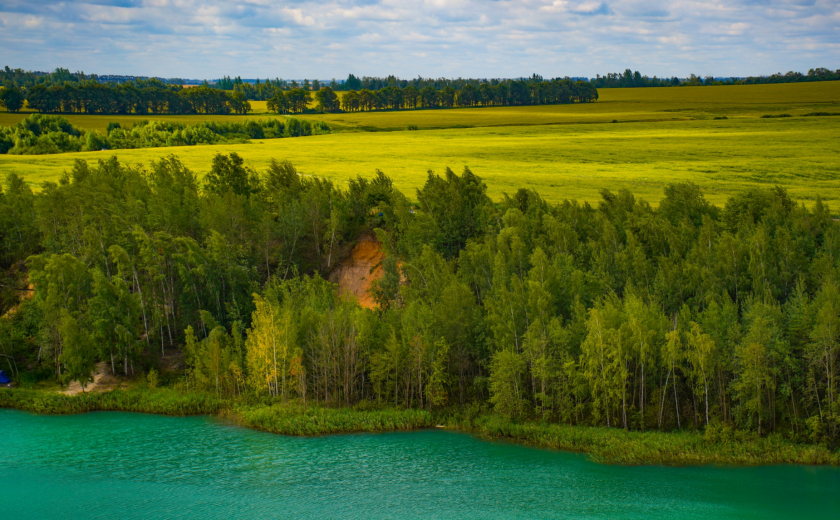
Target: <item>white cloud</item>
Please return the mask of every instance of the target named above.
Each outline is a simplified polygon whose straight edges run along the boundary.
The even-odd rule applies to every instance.
[[[739,22],[725,26],[725,33],[729,35],[742,35],[751,25],[747,23]]]
[[[284,13],[292,18],[296,24],[303,26],[310,26],[314,25],[315,21],[312,16],[305,15],[301,9],[283,9]]]
[[[24,26],[28,29],[38,28],[38,27],[42,26],[43,22],[43,17],[35,16],[26,16],[23,22]]]
[[[545,76],[592,76],[629,68],[661,76],[697,74],[742,75],[823,67],[840,68],[840,0],[443,0],[39,0],[1,0],[0,5],[0,46],[7,65],[43,71],[60,66],[92,72],[211,78],[227,74],[249,77],[343,77],[350,72],[363,75],[510,77],[539,73]]]

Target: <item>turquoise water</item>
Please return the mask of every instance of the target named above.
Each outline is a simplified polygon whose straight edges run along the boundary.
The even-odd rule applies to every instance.
[[[834,468],[787,466],[748,468],[708,468],[617,467],[593,464],[581,455],[478,440],[468,435],[438,430],[406,433],[342,435],[313,438],[293,438],[236,428],[207,417],[182,418],[107,412],[68,416],[39,416],[0,408],[0,517],[12,519],[111,518],[528,518],[838,518],[840,514],[840,470]]]

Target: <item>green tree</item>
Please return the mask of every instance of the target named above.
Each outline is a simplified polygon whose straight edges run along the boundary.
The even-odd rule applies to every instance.
[[[67,309],[61,309],[59,331],[63,347],[59,360],[63,365],[62,379],[67,383],[74,380],[78,382],[84,391],[88,383],[92,382],[96,361],[96,349],[91,337],[85,332],[84,328],[79,322]]]
[[[0,90],[0,103],[10,112],[18,112],[23,107],[25,99],[24,95],[20,89],[15,87],[9,87],[8,86]]]
[[[486,193],[487,188],[482,179],[472,173],[467,167],[460,177],[447,167],[444,178],[429,172],[425,185],[416,192],[422,210],[430,219],[436,233],[435,240],[437,249],[447,258],[455,257],[459,251],[465,247],[467,239],[477,236],[485,231],[490,219],[490,200]]]
[[[840,352],[840,291],[834,283],[825,282],[814,301],[814,324],[810,336],[812,341],[806,346],[807,358],[812,369],[812,377],[822,390],[822,398],[818,393],[815,397],[818,403],[820,417],[824,424],[828,425],[830,438],[836,438],[840,425],[840,396],[838,396],[837,381],[839,364],[838,359]]]
[[[254,180],[256,173],[244,166],[244,159],[235,153],[231,153],[228,157],[222,154],[216,154],[213,159],[211,169],[207,174],[205,178],[206,187],[211,192],[221,195],[228,191],[240,196],[248,196],[252,193]]]
[[[521,380],[525,367],[525,362],[522,356],[510,349],[503,349],[492,355],[490,370],[490,401],[494,406],[494,410],[501,415],[508,417],[520,416],[524,411],[526,406]]]
[[[691,322],[688,337],[688,348],[686,351],[687,359],[692,366],[696,382],[702,387],[705,405],[705,423],[707,427],[710,423],[709,412],[709,391],[710,381],[716,369],[715,364],[717,360],[717,346],[712,337],[704,333],[701,326],[695,322]]]
[[[336,112],[340,110],[340,100],[330,87],[324,87],[316,91],[315,98],[323,112]]]
[[[620,304],[615,298],[608,298],[589,310],[589,316],[586,322],[587,335],[581,346],[580,364],[585,378],[592,392],[592,416],[597,423],[603,418],[607,426],[611,426],[611,417],[614,412],[617,401],[624,395],[624,382],[626,378],[626,368],[623,362],[620,328],[621,321]]]

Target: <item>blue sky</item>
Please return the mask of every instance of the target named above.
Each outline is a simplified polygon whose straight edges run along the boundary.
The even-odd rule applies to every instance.
[[[214,78],[222,76],[341,79],[351,72],[359,75],[415,77],[514,77],[538,73],[544,76],[589,76],[631,68],[649,75],[758,75],[817,67],[840,68],[840,0],[732,0],[728,1],[638,0],[411,0],[235,1],[151,0],[0,0],[0,65],[48,71],[60,66],[91,73],[148,75],[191,78]]]

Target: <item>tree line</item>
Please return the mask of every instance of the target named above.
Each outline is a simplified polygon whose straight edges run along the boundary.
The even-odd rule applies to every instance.
[[[485,106],[531,105],[592,102],[598,99],[598,91],[586,82],[566,80],[554,80],[539,82],[514,81],[509,84],[500,84],[493,86],[484,82],[477,87],[467,84],[458,91],[448,86],[439,91],[429,85],[419,90],[413,86],[403,88],[385,87],[378,91],[364,90],[347,92],[341,99],[341,108],[345,111],[365,111],[387,109],[443,108]]]
[[[703,77],[693,74],[686,78],[661,78],[644,76],[638,71],[627,69],[622,73],[609,73],[604,76],[598,75],[589,81],[597,88],[627,88],[650,87],[687,86],[710,86],[760,84],[785,83],[824,81],[835,81],[840,80],[840,69],[834,71],[824,68],[809,69],[806,74],[790,71],[784,74],[779,73],[768,76],[716,78],[712,76]]]
[[[457,91],[448,86],[439,91],[429,86],[419,90],[412,86],[403,88],[385,87],[377,91],[364,89],[346,92],[340,97],[329,87],[323,87],[313,95],[319,110],[326,112],[348,112],[429,108],[453,108],[458,107],[528,105],[593,102],[598,99],[598,91],[586,82],[572,82],[568,80],[554,80],[550,82],[535,83],[513,82],[509,88],[504,84],[493,86],[484,83],[478,88],[468,85]],[[295,89],[288,91],[277,90],[274,96],[267,101],[267,109],[279,113],[300,113],[306,110],[312,98],[309,91]]]
[[[476,87],[468,83],[458,90],[446,85],[441,91],[429,86],[418,89],[412,85],[404,87],[386,86],[378,90],[361,89],[348,91],[339,97],[330,85],[322,87],[313,93],[309,89],[299,88],[285,90],[273,87],[273,95],[267,99],[267,108],[277,113],[304,113],[314,97],[319,110],[327,113],[428,108],[445,108],[483,106],[529,105],[591,102],[598,99],[598,91],[587,82],[556,79],[551,81],[514,81],[492,85],[484,82]]]
[[[432,174],[410,200],[381,172],[340,187],[328,180],[300,175],[290,163],[274,162],[262,173],[246,167],[241,156],[217,155],[203,180],[173,156],[153,163],[148,170],[110,160],[91,165],[79,160],[59,183],[45,183],[37,194],[16,174],[8,175],[0,203],[0,230],[3,312],[16,303],[28,277],[36,292],[0,321],[0,351],[15,377],[89,380],[94,361],[106,360],[115,372],[136,376],[182,356],[186,369],[162,375],[164,384],[226,396],[257,395],[337,406],[369,401],[407,407],[485,407],[503,416],[644,430],[700,429],[714,423],[835,446],[840,425],[840,264],[840,226],[819,196],[810,210],[794,202],[783,189],[752,189],[732,196],[722,208],[708,203],[699,187],[690,183],[667,186],[657,208],[625,191],[602,191],[600,201],[548,203],[526,188],[495,202],[488,199],[484,182],[472,172]],[[365,310],[325,280],[360,235],[374,233],[384,249],[383,275],[371,289],[379,307]]]
[[[47,86],[61,85],[67,82],[76,83],[94,80],[103,83],[129,83],[139,87],[151,85],[183,85],[186,81],[179,78],[152,78],[139,76],[104,75],[86,74],[82,71],[72,72],[65,68],[58,67],[52,72],[29,71],[19,68],[13,69],[6,65],[0,72],[0,84],[10,87],[24,88],[40,84]]]
[[[190,88],[162,85],[137,87],[133,83],[119,84],[105,84],[94,81],[86,81],[78,83],[67,82],[60,85],[47,86],[40,84],[29,87],[23,91],[15,87],[4,87],[0,94],[6,108],[14,112],[22,109],[24,98],[29,108],[42,113],[132,114],[212,114],[216,115],[235,114],[247,114],[252,108],[241,92],[230,93],[205,86]],[[6,100],[6,96],[14,96],[17,101],[11,106]]]
[[[262,82],[258,79],[253,83],[243,81],[240,77],[231,79],[228,75],[214,82],[213,87],[223,90],[240,92],[249,100],[268,100],[275,96],[277,90],[283,90],[287,91],[299,89],[305,91],[311,91],[316,92],[320,90],[324,87],[330,87],[331,90],[339,90],[340,86],[334,79],[328,84],[324,84],[318,80],[311,80],[305,79],[301,82],[294,80],[284,80],[276,77],[274,80],[268,79]]]
[[[325,134],[330,132],[329,126],[321,120],[314,123],[289,117],[280,119],[264,119],[226,122],[214,121],[204,121],[192,124],[178,122],[141,120],[125,128],[115,122],[110,122],[104,135],[98,131],[78,128],[61,116],[41,114],[34,114],[13,126],[0,126],[0,154],[48,154],[70,152],[174,146],[189,146],[201,144],[243,143],[250,139],[267,139]]]
[[[702,78],[693,74],[688,78],[652,78],[627,69],[622,73],[612,73],[587,80],[557,78],[547,81],[537,74],[521,79],[424,79],[404,80],[391,76],[384,78],[364,77],[360,79],[352,74],[341,84],[333,80],[327,86],[316,80],[288,81],[278,78],[252,84],[225,76],[212,85],[206,81],[200,87],[186,88],[153,79],[103,83],[95,76],[87,76],[82,73],[71,74],[63,68],[49,75],[37,75],[7,68],[0,75],[5,86],[0,92],[0,104],[14,113],[26,106],[43,113],[141,114],[244,114],[252,110],[248,100],[266,100],[270,110],[280,113],[300,113],[306,110],[313,91],[323,112],[358,111],[398,107],[402,108],[539,104],[597,101],[597,88],[617,88],[720,85],[831,81],[840,79],[840,72],[824,68],[810,69],[807,74],[795,72],[758,77],[716,79],[710,76]],[[346,107],[334,92],[348,91]]]

